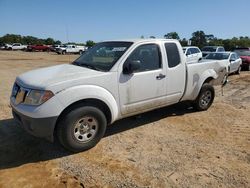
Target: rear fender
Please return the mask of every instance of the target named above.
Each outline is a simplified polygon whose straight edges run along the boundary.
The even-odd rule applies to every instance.
[[[226,67],[221,67],[216,71],[213,69],[209,69],[203,72],[203,75],[202,73],[201,77],[197,83],[197,85],[194,90],[193,93],[193,99],[196,99],[199,93],[201,88],[204,83],[210,83],[212,85],[222,85],[224,81],[228,74],[227,69]]]
[[[194,73],[193,76],[188,77],[188,85],[187,85],[185,93],[181,101],[191,100],[195,100],[197,97],[204,82],[210,82],[208,83],[214,82],[212,81],[218,78],[217,72],[212,69],[206,69],[202,74],[198,73]]]

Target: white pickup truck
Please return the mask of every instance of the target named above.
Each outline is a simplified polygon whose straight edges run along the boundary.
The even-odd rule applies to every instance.
[[[57,48],[56,47],[56,52],[59,54],[64,54],[68,53],[81,54],[88,49],[86,48],[88,47],[83,46],[71,45],[63,45],[65,46],[61,46]]]
[[[14,43],[11,45],[7,44],[6,47],[7,50],[26,50],[27,49],[27,45],[23,45],[20,43]]]
[[[215,95],[213,85],[220,84],[225,80],[226,74],[226,65],[220,61],[214,61],[192,64],[187,64],[186,59],[181,46],[177,40],[155,39],[143,39],[139,40],[127,40],[102,42],[97,44],[82,55],[71,64],[65,64],[34,70],[23,74],[17,77],[15,81],[10,99],[14,117],[26,131],[38,137],[42,137],[52,141],[56,135],[63,147],[75,152],[86,150],[96,145],[103,136],[107,125],[112,123],[119,119],[183,101],[192,101],[192,103],[197,110],[207,110],[212,103]]]

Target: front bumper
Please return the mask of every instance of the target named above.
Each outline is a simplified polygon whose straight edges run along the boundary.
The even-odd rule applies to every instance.
[[[12,109],[13,116],[14,118],[22,128],[32,135],[38,137],[44,138],[49,141],[53,142],[54,136],[53,137],[54,129],[58,116],[45,118],[33,118],[25,115],[16,111],[17,110]]]

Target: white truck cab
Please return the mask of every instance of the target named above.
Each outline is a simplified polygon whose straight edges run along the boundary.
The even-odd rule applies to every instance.
[[[157,39],[141,39],[139,40],[126,40],[102,42],[97,44],[82,55],[71,64],[65,64],[34,70],[23,74],[17,77],[13,89],[10,99],[14,117],[22,126],[26,130],[30,133],[36,136],[45,138],[52,141],[55,135],[59,138],[60,143],[69,150],[74,151],[80,151],[88,149],[96,145],[103,136],[107,125],[112,123],[119,119],[183,101],[191,101],[197,110],[207,110],[212,103],[215,95],[213,85],[217,84],[221,84],[226,75],[226,66],[223,62],[217,61],[192,64],[187,64],[185,55],[183,54],[181,46],[177,40]]]
[[[14,43],[11,45],[7,45],[6,49],[7,48],[9,50],[23,50],[27,49],[27,45],[23,45],[20,43]]]
[[[68,53],[81,54],[88,49],[84,46],[70,45],[65,45],[63,46],[58,47],[60,48],[56,48],[56,52],[59,54],[64,54]]]

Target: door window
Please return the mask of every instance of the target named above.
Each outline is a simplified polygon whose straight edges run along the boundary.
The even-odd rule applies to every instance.
[[[198,53],[196,48],[191,48],[191,53],[194,54]]]
[[[232,54],[230,58],[230,61],[235,61],[236,59],[235,54]]]
[[[191,49],[188,49],[186,54],[187,56],[192,54]]]
[[[169,68],[172,68],[180,64],[181,63],[179,51],[176,44],[174,43],[165,43],[165,48],[167,56],[168,64]]]
[[[125,64],[130,62],[133,61],[140,61],[140,65],[141,64],[139,71],[138,69],[137,72],[148,71],[153,70],[160,69],[162,65],[161,62],[161,56],[160,51],[158,45],[154,44],[144,44],[146,45],[142,45],[136,48],[128,58],[125,63]]]

